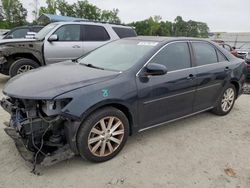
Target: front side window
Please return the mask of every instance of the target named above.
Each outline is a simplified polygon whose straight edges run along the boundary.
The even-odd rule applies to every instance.
[[[61,27],[53,34],[56,34],[58,37],[58,41],[80,41],[81,36],[80,33],[81,33],[80,30],[80,25],[65,25]]]
[[[194,54],[197,65],[198,66],[206,65],[216,63],[218,62],[217,57],[216,51],[215,48],[207,43],[203,42],[193,42],[192,44],[194,52]]]
[[[152,59],[150,63],[156,63],[164,65],[167,67],[168,71],[172,71],[179,70],[192,67],[191,66],[191,61],[189,49],[188,44],[185,42],[179,42],[171,44],[168,45],[164,48]]]
[[[105,28],[101,26],[89,25],[84,25],[84,32],[83,30],[84,39],[82,40],[87,41],[105,41],[110,40],[110,37],[107,32]]]

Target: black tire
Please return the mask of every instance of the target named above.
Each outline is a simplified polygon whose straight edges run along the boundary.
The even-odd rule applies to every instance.
[[[232,109],[234,105],[237,95],[236,89],[234,85],[232,84],[231,84],[225,88],[217,103],[217,106],[211,111],[215,114],[220,116],[224,116],[228,114]],[[227,90],[228,92],[229,88],[230,90],[231,88],[234,93],[234,95],[232,103],[229,109],[227,110],[223,110],[222,104],[223,102],[224,96]]]
[[[38,68],[39,66],[39,64],[33,60],[25,58],[21,58],[23,59],[19,59],[13,63],[10,67],[9,73],[10,77],[14,77],[15,76],[20,73],[19,72],[19,71],[22,67],[27,66],[31,68],[32,69]]]
[[[109,160],[116,156],[122,149],[124,146],[126,142],[129,135],[129,122],[127,118],[124,114],[124,113],[117,109],[113,107],[106,107],[98,110],[91,114],[82,124],[78,132],[77,137],[77,145],[79,153],[81,157],[88,160],[92,162],[104,162]],[[123,137],[121,138],[121,142],[114,151],[106,156],[97,156],[91,152],[91,150],[89,144],[90,136],[95,133],[91,133],[92,129],[97,126],[98,122],[102,120],[104,118],[108,118],[110,117],[114,117],[120,120],[123,125],[124,131]],[[109,142],[109,144],[113,141],[105,141],[106,147],[107,147],[108,147],[106,143]],[[112,151],[108,148],[105,148],[107,149],[104,151]],[[100,152],[101,154],[101,147],[100,150],[95,152]],[[97,142],[105,142],[101,140]],[[107,123],[104,124],[108,127]],[[101,144],[100,147],[102,146]]]

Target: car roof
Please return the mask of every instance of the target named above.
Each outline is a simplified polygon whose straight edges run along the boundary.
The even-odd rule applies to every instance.
[[[77,20],[76,21],[64,22],[53,22],[55,25],[56,23],[61,25],[70,24],[83,24],[92,25],[107,26],[113,27],[126,28],[133,28],[130,26],[119,24],[104,22],[93,21]]]
[[[163,43],[167,42],[176,41],[191,41],[189,40],[196,41],[205,41],[212,42],[208,39],[199,38],[183,37],[169,37],[153,36],[136,36],[138,37],[133,37],[127,38],[124,40],[128,39],[131,40],[146,41],[163,42]]]

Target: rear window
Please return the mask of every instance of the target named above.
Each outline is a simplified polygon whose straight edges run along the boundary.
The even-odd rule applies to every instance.
[[[120,38],[132,37],[136,37],[137,35],[135,31],[131,28],[125,28],[117,27],[113,27],[113,29],[119,37]]]
[[[84,25],[84,30],[83,34],[84,38],[84,41],[105,41],[110,40],[110,37],[107,32],[105,28],[101,26],[89,25]]]

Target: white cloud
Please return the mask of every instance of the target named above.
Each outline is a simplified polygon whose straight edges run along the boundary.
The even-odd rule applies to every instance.
[[[152,1],[142,0],[90,0],[88,1],[96,5],[102,9],[109,9],[118,8],[120,11],[119,15],[123,22],[127,23],[129,22],[146,19],[151,16],[158,15],[162,16],[163,19],[173,21],[176,16],[180,15],[186,20],[192,19],[198,21],[206,22],[212,31],[235,31],[250,32],[250,28],[249,19],[250,17],[249,0],[182,0],[154,0]],[[30,0],[23,0],[25,7],[31,7]],[[45,0],[40,0],[40,5],[44,5]],[[76,2],[76,0],[68,0],[68,2]],[[31,16],[28,17],[31,19]]]

